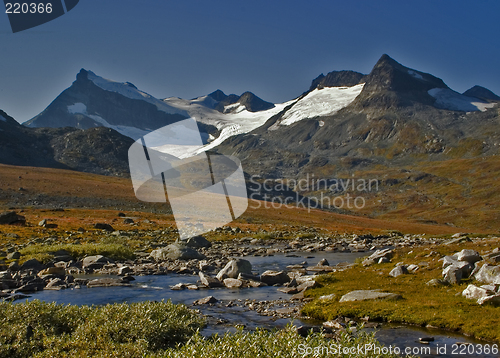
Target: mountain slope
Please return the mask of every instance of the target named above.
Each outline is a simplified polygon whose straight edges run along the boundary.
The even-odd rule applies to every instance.
[[[91,173],[109,175],[128,176],[128,149],[133,142],[130,138],[121,135],[112,129],[101,127],[84,130],[69,127],[61,128],[28,128],[18,124],[15,120],[0,110],[0,163],[4,164],[69,169]]]

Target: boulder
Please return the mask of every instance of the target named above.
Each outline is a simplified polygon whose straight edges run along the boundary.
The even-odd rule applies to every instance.
[[[333,293],[328,295],[323,295],[318,298],[318,300],[323,301],[330,301],[335,299],[336,295],[337,294]]]
[[[33,280],[32,280],[17,289],[16,290],[16,291],[23,292],[32,292],[41,291],[45,287],[45,283],[42,279],[38,278]]]
[[[105,223],[96,223],[94,226],[95,229],[109,231],[107,232],[111,232],[115,231],[113,227],[109,224]]]
[[[184,260],[199,259],[203,259],[206,257],[194,249],[185,245],[184,243],[175,243],[162,248],[156,249],[151,252],[150,257],[158,261],[167,259],[174,260]]]
[[[493,266],[488,264],[484,264],[478,271],[475,275],[475,279],[480,282],[488,284],[500,284],[500,266]]]
[[[396,266],[393,270],[392,268],[391,272],[388,274],[393,277],[397,277],[401,275],[407,274],[409,273],[406,267],[407,266],[402,265],[400,266]]]
[[[189,238],[189,239],[186,240],[185,244],[189,247],[194,248],[210,248],[212,245],[210,241],[209,241],[204,237],[200,235]]]
[[[118,274],[119,276],[123,276],[127,274],[129,274],[133,272],[132,268],[131,268],[128,266],[123,266],[118,269]]]
[[[324,258],[322,259],[318,262],[317,266],[330,266],[328,261]]]
[[[87,283],[87,287],[110,287],[123,286],[127,287],[131,286],[131,285],[125,282],[120,279],[110,278],[100,278],[102,279],[97,279],[91,280]]]
[[[458,261],[465,261],[471,263],[469,264],[474,264],[474,263],[482,260],[482,259],[479,253],[475,250],[463,249],[463,250],[455,254],[456,257]]]
[[[0,224],[9,225],[14,224],[25,223],[25,217],[17,214],[16,212],[12,211],[8,212],[6,212],[0,213]]]
[[[231,278],[227,278],[222,282],[224,282],[224,286],[225,286],[228,288],[239,288],[243,286],[243,281],[242,281],[238,279]]]
[[[484,288],[478,287],[472,284],[469,284],[467,288],[462,292],[462,295],[468,299],[479,299],[488,296],[494,295],[496,293],[494,292]]]
[[[478,299],[477,303],[481,305],[487,305],[500,306],[500,294],[496,294],[498,295],[492,295],[480,298],[481,299]]]
[[[237,278],[240,273],[252,274],[252,267],[251,263],[247,260],[243,259],[234,259],[229,261],[223,269],[218,272],[217,276],[217,280],[221,281],[225,278]]]
[[[441,279],[432,279],[426,283],[426,285],[431,286],[438,287],[442,286],[446,286],[449,285],[449,282],[446,281]]]
[[[63,267],[50,267],[43,270],[38,273],[38,276],[49,275],[65,276],[66,272],[65,268]]]
[[[193,305],[213,304],[219,301],[214,297],[212,296],[207,296],[207,297],[199,299],[193,302]]]
[[[460,283],[460,282],[463,277],[462,270],[463,269],[459,267],[454,265],[451,265],[446,267],[443,271],[444,280],[447,282],[451,284],[456,284]]]
[[[7,256],[7,260],[16,260],[20,259],[21,256],[20,252],[16,251],[15,252],[9,253]]]
[[[111,259],[101,255],[96,255],[94,256],[88,256],[83,259],[82,263],[82,267],[85,268],[90,268],[95,269],[102,268],[105,264],[110,263],[114,263],[114,260]]]
[[[44,269],[45,269],[45,265],[35,259],[31,259],[26,261],[20,266],[20,270],[31,270],[40,271]]]
[[[45,289],[57,289],[66,288],[66,282],[59,278],[55,278],[51,280],[50,280],[48,284],[46,285]]]
[[[20,266],[17,261],[10,263],[8,267],[8,270],[12,272],[18,271],[20,270]]]
[[[199,274],[200,280],[203,285],[208,287],[210,288],[219,287],[223,287],[223,283],[222,283],[217,279],[204,274],[204,273],[200,271]]]
[[[290,281],[290,277],[288,275],[285,271],[280,271],[268,270],[261,274],[260,279],[263,282],[269,285],[282,284],[286,283]]]
[[[392,259],[392,258],[394,254],[394,250],[390,249],[383,249],[381,250],[377,250],[367,258],[370,259],[371,259],[377,262],[382,258],[386,258],[388,260]]]
[[[397,300],[402,299],[402,296],[398,294],[383,292],[372,290],[357,290],[347,293],[346,295],[342,296],[339,302],[351,302],[356,301],[375,300],[379,299],[390,300]]]
[[[0,274],[0,281],[4,280],[8,280],[12,279],[12,276],[10,272],[8,271],[1,271]]]

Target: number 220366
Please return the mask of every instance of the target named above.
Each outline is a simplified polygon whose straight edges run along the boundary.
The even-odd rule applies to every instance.
[[[6,3],[6,14],[26,14],[30,13],[33,14],[37,13],[38,14],[48,13],[48,14],[52,13],[52,4],[50,3]]]

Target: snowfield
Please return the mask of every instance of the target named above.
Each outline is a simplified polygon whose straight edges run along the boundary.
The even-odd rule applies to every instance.
[[[300,99],[291,109],[286,112],[281,121],[280,125],[290,125],[304,119],[332,115],[349,105],[361,92],[365,84],[360,84],[350,87],[328,87],[320,89],[316,89],[307,94],[304,98]]]
[[[187,116],[185,112],[182,111],[177,108],[168,106],[167,104],[160,100],[150,95],[145,92],[139,90],[129,83],[125,83],[117,82],[107,79],[101,77],[96,75],[92,71],[88,71],[88,79],[92,81],[95,85],[106,91],[119,93],[123,96],[131,99],[142,100],[155,105],[158,109],[164,112],[171,114],[179,114]]]
[[[350,104],[359,94],[363,88],[364,84],[357,85],[352,87],[337,87],[318,89],[314,90],[299,100],[296,99],[279,104],[268,110],[256,112],[249,112],[244,105],[237,103],[225,106],[224,114],[212,108],[219,103],[209,96],[204,96],[189,100],[173,97],[159,100],[143,92],[128,84],[111,81],[98,76],[89,71],[89,79],[102,89],[118,93],[128,98],[145,100],[156,105],[158,109],[170,113],[182,114],[192,118],[199,122],[215,126],[220,132],[219,136],[207,144],[196,145],[192,143],[163,143],[160,131],[157,133],[127,126],[112,125],[99,115],[87,113],[87,107],[82,103],[76,103],[67,107],[68,113],[85,115],[101,125],[115,130],[124,135],[136,140],[147,135],[149,139],[148,147],[182,158],[189,157],[218,146],[227,139],[238,134],[248,133],[261,126],[273,116],[279,113],[289,106],[293,105],[284,115],[280,125],[290,125],[303,119],[331,115]]]
[[[495,103],[488,103],[476,98],[463,95],[450,89],[440,88],[435,88],[428,91],[429,95],[430,95],[436,99],[435,106],[442,109],[461,111],[469,112],[474,111],[484,111],[495,106]]]

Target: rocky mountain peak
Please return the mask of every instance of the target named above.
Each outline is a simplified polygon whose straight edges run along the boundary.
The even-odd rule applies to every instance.
[[[488,89],[481,86],[476,85],[464,92],[463,95],[467,95],[466,96],[478,98],[487,101],[500,101],[500,97]]]
[[[429,89],[440,88],[448,89],[448,86],[440,79],[430,74],[418,71],[404,66],[399,63],[385,53],[377,62],[368,76],[366,76],[366,83],[360,95],[356,100],[354,105],[363,108],[369,106],[382,108],[403,107],[418,103],[431,105],[436,101],[428,93]]]
[[[217,90],[209,94],[208,96],[219,102],[222,101],[227,98],[227,96],[224,92],[219,89],[217,89]]]
[[[313,80],[309,90],[313,90],[317,88],[332,87],[350,87],[364,82],[366,75],[358,72],[352,71],[332,71],[325,76],[322,74]]]

